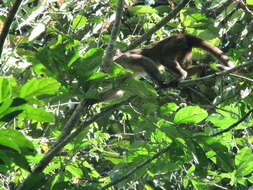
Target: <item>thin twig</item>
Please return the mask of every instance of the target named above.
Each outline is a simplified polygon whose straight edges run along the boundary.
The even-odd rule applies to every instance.
[[[16,0],[11,9],[9,12],[0,35],[0,59],[2,54],[4,43],[9,32],[10,28],[11,25],[17,12],[19,7],[20,7],[22,0]]]
[[[207,81],[214,78],[223,76],[239,70],[242,68],[249,66],[253,64],[253,60],[249,60],[251,61],[248,61],[244,63],[233,68],[229,69],[225,71],[218,72],[210,75],[208,75],[204,77],[199,78],[190,80],[185,80],[179,83],[179,85],[190,85],[204,81]]]
[[[113,186],[121,182],[129,177],[139,169],[143,167],[160,156],[168,151],[171,146],[170,144],[169,146],[163,149],[154,155],[138,165],[134,168],[127,172],[126,175],[125,175],[114,181],[108,184],[101,189],[102,190],[108,189],[108,188]]]
[[[214,6],[209,8],[207,8],[207,10],[210,16],[215,17],[220,14],[232,3],[233,3],[234,0],[226,0],[228,1],[218,3]]]
[[[228,75],[235,78],[243,79],[242,80],[250,82],[253,82],[253,79],[240,75],[232,73]]]
[[[158,30],[168,23],[172,18],[176,17],[176,16],[180,10],[186,6],[191,0],[182,0],[176,7],[176,8],[172,10],[172,11],[168,13],[169,14],[158,23],[148,31],[139,38],[134,41],[125,49],[125,51],[136,48],[137,46],[147,39]]]
[[[220,135],[231,130],[237,126],[239,124],[245,120],[253,111],[253,109],[250,110],[250,111],[246,113],[243,117],[233,124],[227,128],[218,132],[215,133],[209,136],[213,136],[212,137]]]
[[[234,0],[234,2],[239,2],[240,3],[240,7],[250,14],[252,16],[253,16],[253,12],[249,9],[243,0]]]

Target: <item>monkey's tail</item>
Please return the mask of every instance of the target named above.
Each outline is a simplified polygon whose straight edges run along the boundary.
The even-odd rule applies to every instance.
[[[218,47],[214,46],[211,44],[195,36],[194,36],[187,34],[185,36],[189,45],[192,47],[196,47],[204,50],[211,53],[214,56],[219,60],[225,65],[231,68],[234,67],[234,64],[230,61],[228,56],[224,55],[223,51],[221,51]]]

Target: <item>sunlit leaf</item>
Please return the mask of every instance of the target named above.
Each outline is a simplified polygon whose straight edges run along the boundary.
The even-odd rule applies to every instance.
[[[151,134],[151,141],[155,143],[160,143],[158,142],[162,143],[164,142],[168,143],[172,143],[172,139],[166,135],[167,134],[162,131],[157,129]]]
[[[231,106],[227,106],[222,109],[224,110],[217,109],[216,112],[218,113],[214,113],[208,117],[208,120],[214,125],[223,129],[224,128],[225,128],[236,122],[237,120],[236,114],[239,114],[239,111],[237,107],[233,107],[231,104]],[[233,114],[234,112],[235,114]]]
[[[165,104],[160,107],[160,111],[162,115],[166,117],[167,115],[167,117],[177,110],[178,107],[177,104],[173,103],[167,103]]]
[[[81,169],[79,168],[74,167],[74,166],[69,165],[67,166],[66,167],[67,172],[68,171],[74,176],[78,178],[82,178],[83,177],[83,173]]]
[[[0,132],[0,144],[7,147],[11,148],[19,152],[22,151],[19,149],[24,148],[34,149],[33,144],[20,132],[16,130],[6,129],[1,129]]]
[[[24,112],[21,115],[20,113],[20,117],[28,119],[31,119],[32,121],[41,122],[54,122],[54,117],[53,113],[48,112],[43,109],[37,108],[35,108],[31,106],[27,105],[25,108]]]
[[[86,161],[84,163],[83,161],[83,166],[87,168],[91,171],[90,174],[91,177],[96,178],[100,178],[101,176],[95,169],[93,166]]]
[[[60,85],[55,79],[51,78],[34,78],[26,83],[21,89],[20,93],[20,97],[25,98],[29,98],[41,95],[48,94],[52,94],[56,93]]]
[[[246,0],[246,3],[249,5],[253,5],[253,0]]]
[[[249,174],[253,172],[253,154],[251,149],[247,147],[244,147],[238,152],[235,158],[235,163],[237,166],[238,167],[236,171],[237,175],[242,176],[242,177]]]
[[[0,102],[1,102],[7,98],[9,98],[11,96],[12,90],[11,85],[8,79],[9,78],[1,77],[0,78]]]
[[[139,5],[138,6],[130,7],[128,10],[130,13],[135,15],[140,14],[148,14],[157,13],[157,10],[151,7],[152,6],[147,6]]]
[[[72,24],[72,28],[74,29],[78,29],[85,26],[87,22],[87,18],[86,17],[81,15],[77,15],[74,19]]]
[[[208,115],[208,113],[203,109],[198,106],[188,106],[179,110],[176,114],[174,120],[175,123],[198,123],[205,119]]]

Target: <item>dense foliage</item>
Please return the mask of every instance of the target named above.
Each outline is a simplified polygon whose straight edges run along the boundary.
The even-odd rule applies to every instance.
[[[24,0],[12,22],[8,35],[5,41],[1,57],[0,100],[0,190],[15,189],[48,189],[52,190],[65,189],[71,190],[84,189],[144,189],[148,190],[163,189],[181,190],[186,189],[206,190],[217,189],[248,189],[253,186],[253,118],[251,114],[253,105],[252,87],[253,69],[252,65],[253,21],[253,0],[191,0],[161,28],[148,37],[139,47],[147,45],[175,33],[184,32],[198,36],[221,48],[237,66],[247,62],[252,64],[239,69],[234,73],[227,73],[207,80],[185,83],[176,88],[159,89],[149,77],[123,80],[131,72],[114,63],[106,74],[100,70],[107,45],[110,41],[117,5],[117,0]],[[152,28],[163,18],[180,4],[180,0],[158,1],[136,1],[126,0],[116,43],[116,48],[125,49],[136,39]],[[193,65],[198,70],[187,78],[190,80],[210,75],[217,71],[217,61],[205,52],[194,48]],[[15,1],[11,0],[0,0],[1,28],[2,28]],[[126,92],[123,97],[101,102],[101,97],[110,91],[119,88]],[[171,80],[171,74],[164,72],[164,79]]]

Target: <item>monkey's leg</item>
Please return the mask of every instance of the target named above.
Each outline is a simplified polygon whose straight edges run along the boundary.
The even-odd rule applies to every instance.
[[[167,61],[166,67],[174,72],[177,76],[176,78],[171,81],[171,82],[166,85],[167,87],[171,86],[172,87],[177,87],[179,82],[186,79],[188,73],[187,72],[187,71],[182,68],[178,61],[174,60],[175,61]]]

